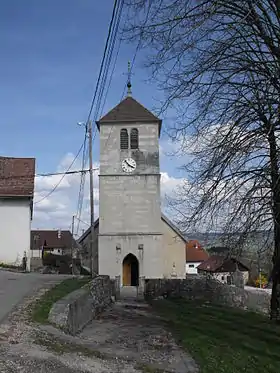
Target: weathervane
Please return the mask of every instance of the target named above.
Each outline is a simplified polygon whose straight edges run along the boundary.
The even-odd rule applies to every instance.
[[[132,94],[132,93],[131,86],[132,88],[131,79],[131,74],[132,76],[131,69],[131,65],[129,60],[128,63],[128,71],[127,76],[128,74],[127,87],[127,96],[131,96]]]

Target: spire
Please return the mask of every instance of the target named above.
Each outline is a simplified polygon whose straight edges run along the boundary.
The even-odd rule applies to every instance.
[[[131,79],[131,68],[130,61],[128,61],[128,71],[127,76],[128,74],[127,87],[127,96],[131,96],[132,94],[131,86],[132,88]]]

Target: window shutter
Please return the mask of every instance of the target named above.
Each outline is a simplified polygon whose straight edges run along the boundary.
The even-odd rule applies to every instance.
[[[129,142],[128,138],[128,134],[127,129],[121,129],[120,136],[120,148],[123,149],[128,149]]]
[[[130,137],[130,148],[133,149],[138,149],[139,145],[139,142],[138,129],[134,128],[131,130]]]

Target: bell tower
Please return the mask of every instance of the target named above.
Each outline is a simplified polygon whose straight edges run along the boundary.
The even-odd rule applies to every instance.
[[[131,96],[131,84],[129,75],[127,97],[96,123],[100,132],[99,216],[99,235],[98,240],[99,262],[99,274],[119,279],[121,285],[138,285],[140,280],[151,278],[159,278],[163,277],[164,259],[162,252],[162,234],[160,190],[159,141],[161,126],[161,121]]]

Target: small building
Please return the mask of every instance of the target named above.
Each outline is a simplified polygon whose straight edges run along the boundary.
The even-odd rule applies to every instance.
[[[73,255],[75,258],[78,248],[78,246],[76,241],[69,230],[41,230],[32,230],[30,242],[31,242],[31,266],[33,269],[42,266],[42,249],[56,255],[71,255],[73,249]]]
[[[13,265],[22,265],[23,256],[27,256],[27,270],[30,270],[30,234],[33,209],[34,184],[35,168],[35,158],[22,158],[0,157],[0,247],[0,262]]]
[[[238,271],[242,273],[243,277],[244,283],[248,283],[249,273],[249,268],[238,260],[234,258],[230,257],[223,257],[219,255],[212,255],[207,260],[200,264],[197,268],[199,274],[206,274],[210,275],[222,283],[227,284],[233,284],[233,275]]]
[[[199,265],[209,258],[209,256],[207,252],[203,249],[200,243],[196,240],[189,240],[186,244],[186,274],[196,274],[198,273],[197,268]]]
[[[185,278],[185,271],[183,259],[184,257],[186,241],[183,235],[166,216],[162,214],[161,218],[163,235],[162,240],[162,259],[164,262],[164,272],[162,277],[167,278]],[[115,278],[115,272],[120,273],[120,286],[137,286],[140,277],[145,256],[149,256],[149,252],[150,248],[143,245],[139,245],[136,255],[126,252],[125,249],[117,245],[115,249],[115,260],[112,264],[113,272],[108,274],[111,278]],[[91,268],[91,258],[92,256],[90,250],[91,230],[90,228],[78,239],[78,243],[81,247],[81,259],[84,266]],[[96,219],[94,226],[93,249],[93,270],[95,273],[99,273],[98,263],[99,249],[98,245],[99,223],[99,219]]]

